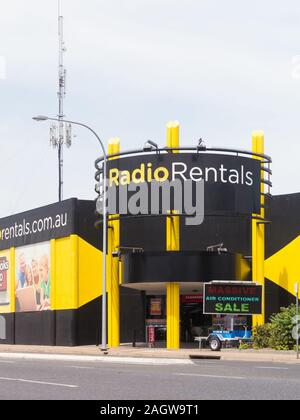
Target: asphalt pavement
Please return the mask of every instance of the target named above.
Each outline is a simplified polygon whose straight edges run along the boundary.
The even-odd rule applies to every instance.
[[[199,360],[189,364],[179,363],[157,364],[153,361],[131,362],[90,361],[82,359],[74,361],[62,360],[32,360],[14,359],[9,357],[0,359],[0,400],[8,400],[111,400],[208,400],[281,400],[300,399],[300,364],[255,363]]]

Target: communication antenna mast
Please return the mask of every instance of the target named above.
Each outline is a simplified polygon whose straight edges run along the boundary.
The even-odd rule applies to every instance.
[[[69,148],[72,144],[72,128],[70,124],[66,124],[62,122],[57,123],[52,123],[50,127],[50,143],[52,147],[58,150],[59,184],[59,201],[63,201],[63,166],[64,162],[63,158],[64,146],[65,145]],[[64,18],[62,14],[61,4],[61,0],[58,0],[58,25],[59,47],[59,67],[58,76],[59,80],[58,87],[58,119],[62,121],[65,117],[64,110],[64,101],[66,94],[66,80],[67,72],[64,66],[64,56],[66,49],[64,39]]]

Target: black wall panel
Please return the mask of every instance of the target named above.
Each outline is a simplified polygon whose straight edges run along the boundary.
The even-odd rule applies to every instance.
[[[101,344],[102,324],[102,297],[97,299],[96,299],[81,307],[78,311],[77,322],[78,322],[77,333],[78,340],[76,345],[86,345],[93,344],[97,345]]]
[[[123,267],[123,277],[124,283],[142,283],[175,282],[208,282],[214,280],[234,280],[241,279],[241,255],[225,253],[219,255],[217,252],[195,252],[191,251],[179,252],[165,252],[154,252],[130,253],[122,255]]]
[[[45,311],[41,312],[15,313],[15,344],[32,345],[46,345],[50,346],[55,345],[55,313],[52,311]]]
[[[203,224],[196,226],[187,226],[185,223],[185,217],[180,217],[180,240],[181,250],[186,251],[202,251],[206,250],[208,246],[224,243],[224,247],[230,252],[235,253],[241,253],[246,256],[251,255],[251,219],[243,217],[224,217],[212,216],[206,218]],[[166,249],[166,217],[156,217],[152,218],[146,217],[141,218],[130,218],[122,220],[121,227],[121,246],[126,247],[140,247],[147,251],[162,251]]]
[[[56,346],[68,346],[91,345],[97,345],[101,344],[102,324],[102,297],[94,300],[81,307],[77,310],[56,311]]]
[[[61,310],[59,311],[55,311],[56,327],[55,345],[60,346],[76,346],[78,342],[77,330],[78,316],[78,310]]]
[[[166,221],[165,217],[141,217],[139,218],[133,218],[123,219],[121,222],[120,242],[122,247],[135,247],[142,248],[146,251],[161,251],[166,249]]]
[[[266,280],[265,294],[266,306],[266,321],[268,321],[272,315],[278,313],[281,307],[287,307],[294,303],[295,303],[295,297],[288,292],[284,289],[272,282],[273,281]]]
[[[271,224],[266,229],[266,256],[267,258],[277,252],[293,240],[300,235],[300,193],[286,195],[274,196],[270,204],[270,209],[267,216],[270,218]]]
[[[241,217],[221,217],[213,216],[205,218],[204,223],[198,226],[186,226],[184,218],[181,219],[181,234],[180,238],[182,250],[199,251],[205,251],[207,247],[222,243],[229,252],[236,253],[240,253],[246,256],[251,255],[251,221],[249,218]]]
[[[131,343],[135,337],[136,341],[143,342],[145,341],[145,318],[146,304],[145,293],[137,290],[134,290],[121,286],[120,291],[120,307],[121,329],[120,334],[121,332],[120,340],[121,338],[121,343]]]
[[[96,212],[96,204],[94,201],[78,200],[76,207],[76,232],[81,238],[98,249],[102,249],[102,226],[101,224],[97,230],[95,227],[95,223],[97,219]]]

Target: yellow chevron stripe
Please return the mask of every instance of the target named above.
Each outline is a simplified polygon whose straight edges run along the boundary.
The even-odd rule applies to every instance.
[[[298,237],[272,256],[265,261],[265,277],[273,282],[290,293],[290,294],[295,295],[294,287],[295,283],[300,282],[300,235]]]
[[[77,309],[102,295],[102,252],[76,235],[70,235],[72,236],[60,239],[52,240],[51,253],[51,279],[52,283],[51,292],[51,309],[56,310],[64,310]]]

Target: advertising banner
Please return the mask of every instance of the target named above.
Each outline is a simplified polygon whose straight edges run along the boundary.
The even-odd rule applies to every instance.
[[[75,232],[75,204],[76,200],[71,199],[63,202],[47,206],[5,218],[0,219],[0,250],[6,250],[12,247],[18,247],[48,241],[55,238],[67,237]]]
[[[16,271],[16,312],[31,312],[47,310],[51,310],[50,293],[51,280],[50,277],[50,242],[37,244],[16,249],[16,259],[15,263]]]
[[[258,315],[262,313],[262,286],[251,284],[240,284],[242,283],[233,284],[236,282],[226,283],[216,283],[206,283],[204,286],[204,305],[203,312],[206,314],[239,315]]]
[[[261,179],[260,162],[256,159],[238,156],[207,153],[194,153],[162,154],[138,156],[131,156],[112,160],[108,162],[107,176],[111,192],[116,190],[117,203],[114,209],[115,214],[130,214],[130,202],[137,200],[133,186],[138,184],[141,188],[140,195],[145,191],[143,187],[157,184],[164,188],[168,185],[170,190],[172,210],[176,210],[180,214],[186,215],[186,203],[190,202],[199,207],[204,205],[204,215],[227,214],[237,215],[235,214],[247,215],[260,213],[260,183]],[[141,203],[141,212],[150,214],[156,206],[153,192],[148,191],[147,199]],[[203,183],[204,193],[204,198],[199,196],[204,203],[197,201],[197,190],[196,185]],[[124,204],[124,189],[128,185],[127,198],[128,210]],[[177,188],[179,180],[183,189]],[[162,205],[159,212],[164,214]],[[178,192],[180,197],[176,197]]]
[[[9,252],[0,252],[0,305],[8,305],[10,302],[9,294],[10,286],[9,281],[10,283],[10,259]]]
[[[153,316],[161,316],[162,312],[162,300],[159,298],[152,298],[150,301],[150,315]]]

